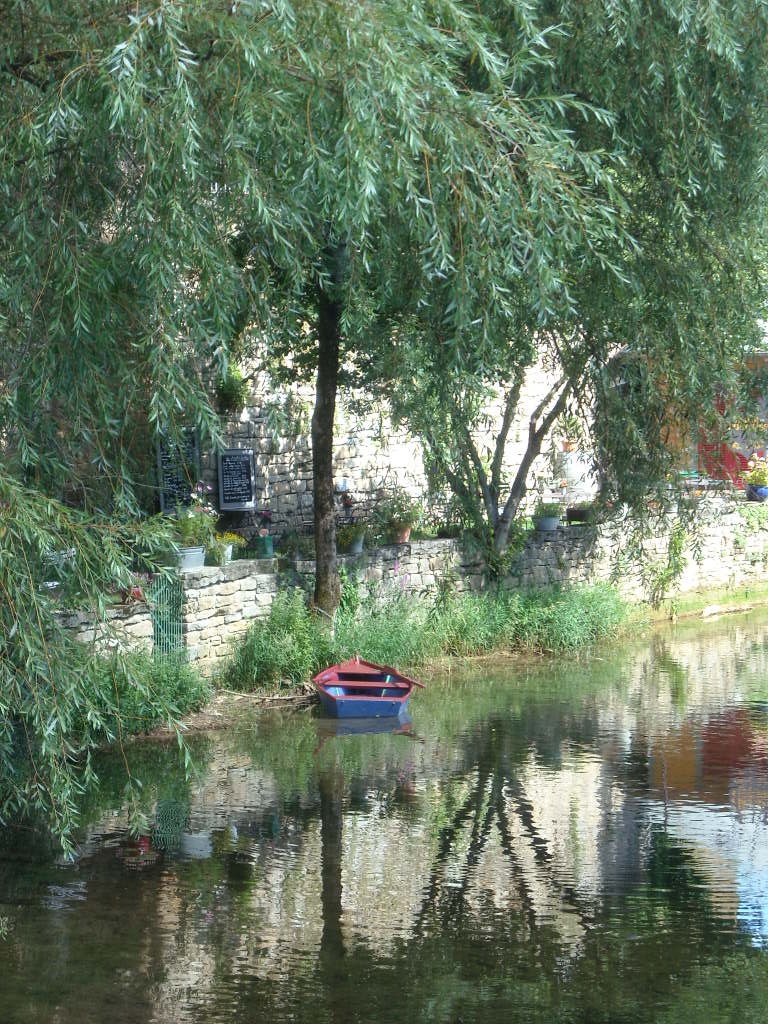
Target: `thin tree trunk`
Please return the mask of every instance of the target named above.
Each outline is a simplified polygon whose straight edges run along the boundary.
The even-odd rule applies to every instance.
[[[540,453],[544,441],[553,423],[563,411],[571,391],[571,383],[560,381],[550,392],[533,413],[530,419],[528,444],[518,469],[503,510],[496,523],[494,533],[494,551],[500,555],[507,547],[512,520],[527,491],[528,477],[531,466]],[[544,415],[546,407],[556,394],[558,388],[562,388],[554,403]]]
[[[328,615],[333,615],[340,603],[340,584],[337,566],[333,466],[334,415],[338,382],[341,312],[341,303],[320,286],[318,293],[318,361],[316,387],[316,398],[312,421],[313,496],[316,566],[314,606]]]

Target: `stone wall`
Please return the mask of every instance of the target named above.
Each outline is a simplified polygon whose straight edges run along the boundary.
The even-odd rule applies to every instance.
[[[750,526],[736,505],[715,501],[701,504],[693,531],[686,535],[680,571],[669,574],[670,537],[677,521],[673,518],[662,522],[653,537],[641,541],[632,538],[631,523],[619,521],[597,527],[585,525],[565,525],[550,533],[530,532],[502,585],[509,590],[528,590],[551,585],[613,582],[628,599],[645,601],[667,576],[667,595],[761,582],[768,566],[768,527]],[[255,619],[266,617],[279,588],[299,584],[309,589],[314,568],[313,561],[294,561],[289,570],[278,577],[276,560],[238,560],[220,568],[204,568],[183,573],[182,629],[190,658],[205,674],[214,671],[228,653],[231,642],[244,633]],[[433,594],[442,586],[456,592],[481,591],[489,584],[488,572],[477,552],[455,540],[429,540],[378,548],[340,559],[343,567],[366,587],[417,595]],[[152,647],[153,626],[149,607],[140,603],[109,611],[107,627],[96,627],[86,612],[69,615],[63,621],[82,642],[117,642]]]
[[[76,639],[84,643],[95,644],[109,648],[110,646],[139,647],[151,650],[153,643],[153,625],[149,607],[143,601],[108,609],[105,623],[96,623],[94,615],[84,611],[73,612],[62,615],[61,622],[73,635]]]
[[[267,616],[278,587],[275,561],[271,559],[259,560],[237,560],[220,568],[208,567],[183,573],[183,633],[189,656],[202,671],[210,672],[220,660],[228,654],[230,642],[246,631],[253,620]]]
[[[274,392],[265,376],[255,376],[247,406],[239,415],[222,418],[222,431],[226,447],[255,450],[258,507],[271,509],[275,533],[280,534],[287,529],[312,529],[312,468],[309,422],[314,393],[307,388]],[[395,429],[389,417],[386,398],[357,393],[339,395],[335,425],[334,465],[337,484],[343,481],[355,498],[354,512],[364,516],[375,501],[375,494],[401,487],[418,498],[427,492],[427,481],[420,443],[401,429]],[[540,364],[529,371],[520,399],[519,414],[509,434],[506,462],[511,468],[520,464],[527,442],[529,416],[551,387],[551,376]],[[534,465],[533,483],[537,477],[553,486],[563,477],[563,466],[551,467],[546,458],[540,457]],[[249,536],[259,524],[251,513],[227,513],[228,523]],[[201,454],[201,473],[217,492],[217,462],[214,452]],[[492,435],[477,440],[482,447],[493,442]]]
[[[597,527],[579,524],[563,525],[553,532],[530,532],[502,585],[509,590],[528,590],[546,586],[612,582],[628,600],[646,601],[667,576],[669,594],[685,593],[762,581],[768,565],[768,529],[750,529],[737,505],[717,500],[702,504],[693,527],[687,531],[683,549],[681,571],[669,570],[670,538],[677,519],[662,520],[652,537],[639,539],[628,521],[617,521]],[[489,584],[488,574],[478,554],[455,540],[436,540],[389,546],[341,560],[347,571],[357,576],[364,584],[416,594],[433,592],[443,581],[457,592],[482,590]],[[297,573],[308,576],[314,570],[313,562],[297,562]]]
[[[180,573],[183,594],[181,630],[188,658],[205,674],[211,674],[218,662],[229,652],[229,644],[246,630],[254,619],[267,616],[278,587],[277,565],[274,559],[259,560],[238,560],[221,567],[208,567]],[[140,601],[108,609],[105,622],[98,622],[96,616],[84,611],[62,615],[61,621],[77,640],[105,649],[113,647],[153,649],[154,628],[151,605]]]

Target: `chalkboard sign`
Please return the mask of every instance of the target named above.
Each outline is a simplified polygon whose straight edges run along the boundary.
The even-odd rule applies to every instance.
[[[197,433],[194,428],[185,428],[180,433],[179,437],[174,439],[160,438],[157,443],[157,468],[161,511],[172,513],[180,505],[185,506],[190,504],[192,491],[199,478],[199,449]]]
[[[226,449],[218,455],[219,505],[221,510],[243,510],[256,509],[255,479],[255,462],[253,449]]]

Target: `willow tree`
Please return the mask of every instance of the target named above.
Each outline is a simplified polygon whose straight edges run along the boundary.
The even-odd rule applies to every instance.
[[[237,57],[237,84],[230,103],[221,107],[221,214],[238,227],[236,248],[244,271],[240,321],[258,338],[264,360],[285,375],[316,379],[316,400],[312,422],[317,607],[331,615],[338,605],[333,488],[333,421],[338,384],[372,369],[375,326],[384,311],[392,316],[439,301],[441,328],[451,373],[460,373],[463,350],[456,342],[468,343],[475,359],[491,358],[513,310],[512,291],[523,281],[532,307],[542,315],[560,305],[564,279],[574,249],[611,273],[605,252],[616,248],[613,183],[601,168],[602,153],[574,145],[563,111],[589,118],[603,115],[573,97],[535,97],[519,86],[531,66],[547,63],[545,36],[522,33],[516,51],[504,50],[490,20],[460,3],[363,2],[332,4],[316,1],[295,6],[291,17],[275,8],[257,22]],[[214,78],[217,46],[204,79],[211,96],[222,94]]]
[[[212,185],[200,157],[201,134],[192,94],[196,69],[180,5],[160,4],[137,16],[121,2],[6,2],[0,27],[0,178],[3,248],[0,263],[0,821],[39,811],[63,837],[72,830],[78,791],[90,776],[89,750],[111,737],[126,665],[119,657],[107,664],[63,630],[60,612],[83,608],[103,620],[108,592],[129,585],[135,557],[152,566],[164,531],[138,517],[156,430],[172,432],[190,421],[212,434],[216,423],[203,386],[203,371],[225,352],[229,333],[229,261],[209,209]],[[145,703],[170,719],[174,710],[143,686]],[[48,587],[54,573],[64,577],[60,588]]]
[[[416,3],[409,0],[230,2],[156,0],[140,6],[113,0],[8,0],[0,29],[0,181],[4,243],[0,287],[3,340],[0,354],[0,817],[41,810],[65,836],[75,820],[75,796],[90,772],[88,753],[109,731],[118,703],[94,651],[74,644],[60,625],[61,601],[44,585],[51,559],[65,552],[65,607],[87,607],[99,619],[109,581],[126,582],[134,555],[150,561],[162,537],[140,520],[142,476],[154,434],[194,424],[216,444],[217,423],[205,387],[212,374],[226,370],[231,343],[245,328],[272,361],[285,349],[300,368],[310,338],[319,391],[313,426],[318,567],[317,604],[331,613],[338,599],[332,508],[332,430],[335,393],[342,366],[366,360],[371,308],[416,306],[442,291],[447,348],[472,326],[477,351],[483,351],[510,310],[509,280],[525,278],[534,305],[545,311],[559,294],[571,244],[602,262],[615,243],[610,179],[602,175],[599,156],[576,146],[560,113],[564,104],[587,114],[580,100],[532,99],[519,86],[530,66],[545,60],[543,40],[528,36],[515,54],[505,52],[486,17],[456,0]]]
[[[569,411],[592,421],[596,464],[607,497],[642,508],[650,491],[662,487],[677,458],[669,437],[685,437],[698,427],[717,428],[716,409],[723,394],[749,395],[742,381],[749,353],[761,344],[766,307],[765,246],[765,154],[768,137],[768,12],[757,0],[704,4],[660,0],[650,8],[632,2],[545,0],[525,4],[525,23],[510,5],[489,0],[482,7],[509,53],[519,49],[522,33],[546,32],[552,60],[527,65],[518,83],[527,95],[568,94],[604,115],[585,119],[566,104],[559,109],[576,147],[603,151],[603,169],[611,174],[617,193],[615,247],[597,260],[573,238],[558,303],[543,311],[526,278],[514,280],[507,304],[512,313],[495,346],[478,355],[472,330],[452,337],[457,356],[445,345],[451,305],[438,294],[425,310],[413,310],[391,333],[394,345],[385,352],[381,369],[411,386],[397,389],[398,412],[422,437],[433,466],[452,489],[496,556],[504,552],[514,517],[530,484],[531,468],[557,418]],[[527,424],[525,452],[518,466],[507,465],[507,446],[526,371],[543,358],[553,386]]]

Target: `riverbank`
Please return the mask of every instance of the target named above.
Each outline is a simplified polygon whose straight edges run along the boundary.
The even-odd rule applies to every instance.
[[[607,583],[588,586],[543,589],[529,592],[440,593],[422,596],[393,592],[363,597],[355,586],[346,587],[332,630],[312,612],[301,589],[278,594],[266,618],[252,624],[243,640],[234,647],[229,661],[218,680],[220,687],[241,692],[269,692],[300,685],[326,666],[356,654],[370,661],[413,671],[441,657],[491,654],[497,651],[574,652],[616,635],[629,615],[630,605]]]
[[[693,618],[707,618],[718,615],[744,613],[760,607],[768,606],[768,582],[764,583],[751,583],[735,586],[712,588],[696,592],[678,595],[674,598],[663,601],[659,607],[654,609],[646,606],[648,621],[655,623],[672,619]]]
[[[667,627],[672,617],[692,623],[699,619],[714,619],[719,616],[743,614],[760,607],[768,607],[768,589],[767,585],[711,589],[680,597],[674,605],[675,614],[671,617],[669,601],[656,610],[644,604],[610,603],[612,618],[603,622],[604,635],[594,639],[593,643],[550,650],[530,644],[526,647],[441,652],[414,662],[391,658],[402,667],[415,671],[428,681],[437,679],[462,665],[484,662],[489,664],[512,663],[522,669],[545,658],[588,656],[632,631],[652,630]],[[252,672],[259,663],[258,654],[272,648],[268,664],[270,671],[275,671],[280,657],[286,655],[297,621],[301,628],[296,650],[288,666],[295,678],[274,678],[268,683],[241,689],[234,685],[234,673],[230,673],[227,687],[219,680],[219,687],[203,706],[182,717],[182,731],[190,735],[229,728],[255,708],[297,710],[315,702],[314,689],[308,681],[315,668],[300,665],[300,659],[312,654],[308,640],[313,628],[310,616],[305,616],[296,605],[277,612],[273,618],[252,628],[259,634],[254,648],[248,651],[248,664]],[[176,733],[163,724],[149,732],[134,736],[135,740],[151,739],[162,740],[174,737]],[[466,647],[481,647],[489,641],[488,633],[480,637],[465,638]],[[583,588],[576,605],[569,603],[566,619],[572,619],[588,588]],[[398,632],[403,626],[401,609],[400,622],[392,622],[392,608],[389,608],[390,629]],[[550,624],[555,617],[558,601],[549,596]],[[366,624],[366,632],[375,628],[375,621]],[[328,633],[323,632],[323,644],[327,643]],[[471,625],[464,614],[464,627]]]

